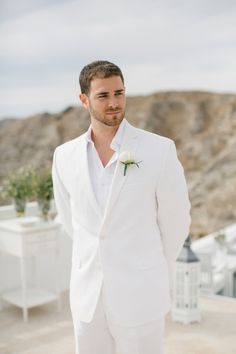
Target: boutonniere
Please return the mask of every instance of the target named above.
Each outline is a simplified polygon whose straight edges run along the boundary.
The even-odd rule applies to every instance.
[[[123,165],[124,163],[124,177],[126,174],[126,172],[129,165],[136,165],[139,169],[139,163],[143,161],[135,161],[134,153],[130,151],[124,151],[120,153],[119,160]]]

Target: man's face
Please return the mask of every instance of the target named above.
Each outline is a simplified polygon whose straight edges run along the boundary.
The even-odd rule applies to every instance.
[[[125,89],[122,81],[119,76],[113,76],[108,78],[94,78],[91,82],[90,87],[90,91],[88,95],[82,94],[80,96],[81,101],[83,105],[90,113],[91,117],[91,121],[94,120],[98,121],[103,124],[109,126],[116,126],[120,124],[124,117],[125,113],[125,106],[126,102],[125,93]]]

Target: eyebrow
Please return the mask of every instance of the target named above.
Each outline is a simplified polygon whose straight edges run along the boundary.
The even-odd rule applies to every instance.
[[[104,95],[106,95],[110,92],[100,92],[95,95],[95,96]],[[126,91],[123,89],[119,89],[114,91],[116,92],[114,93],[120,93]]]
[[[115,93],[124,92],[126,90],[122,89],[118,89],[120,90],[116,90]]]

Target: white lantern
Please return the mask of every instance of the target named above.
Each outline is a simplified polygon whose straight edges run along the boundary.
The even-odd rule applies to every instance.
[[[172,321],[187,324],[194,322],[199,322],[201,318],[199,304],[200,271],[200,262],[196,256],[190,248],[191,240],[189,236],[185,242],[180,254],[180,255],[175,263],[173,286],[172,316]]]

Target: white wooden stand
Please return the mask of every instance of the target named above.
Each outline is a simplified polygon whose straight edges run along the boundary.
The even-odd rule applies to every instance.
[[[32,217],[32,221],[36,221],[34,223],[22,226],[21,222],[25,220],[21,218],[10,219],[5,221],[0,221],[0,252],[15,256],[20,260],[20,288],[4,292],[0,296],[0,310],[2,307],[1,300],[5,301],[21,308],[22,308],[24,321],[28,322],[28,309],[37,306],[56,300],[58,311],[60,311],[61,304],[60,299],[60,293],[59,276],[60,272],[59,267],[59,241],[60,225],[54,221],[44,221],[39,218]],[[35,273],[35,264],[34,260],[35,256],[47,250],[52,250],[55,255],[54,260],[55,272],[53,276],[56,280],[56,288],[54,292],[34,286],[27,286],[27,259],[31,258],[33,262],[33,270]],[[27,221],[30,221],[31,217],[27,217]]]

